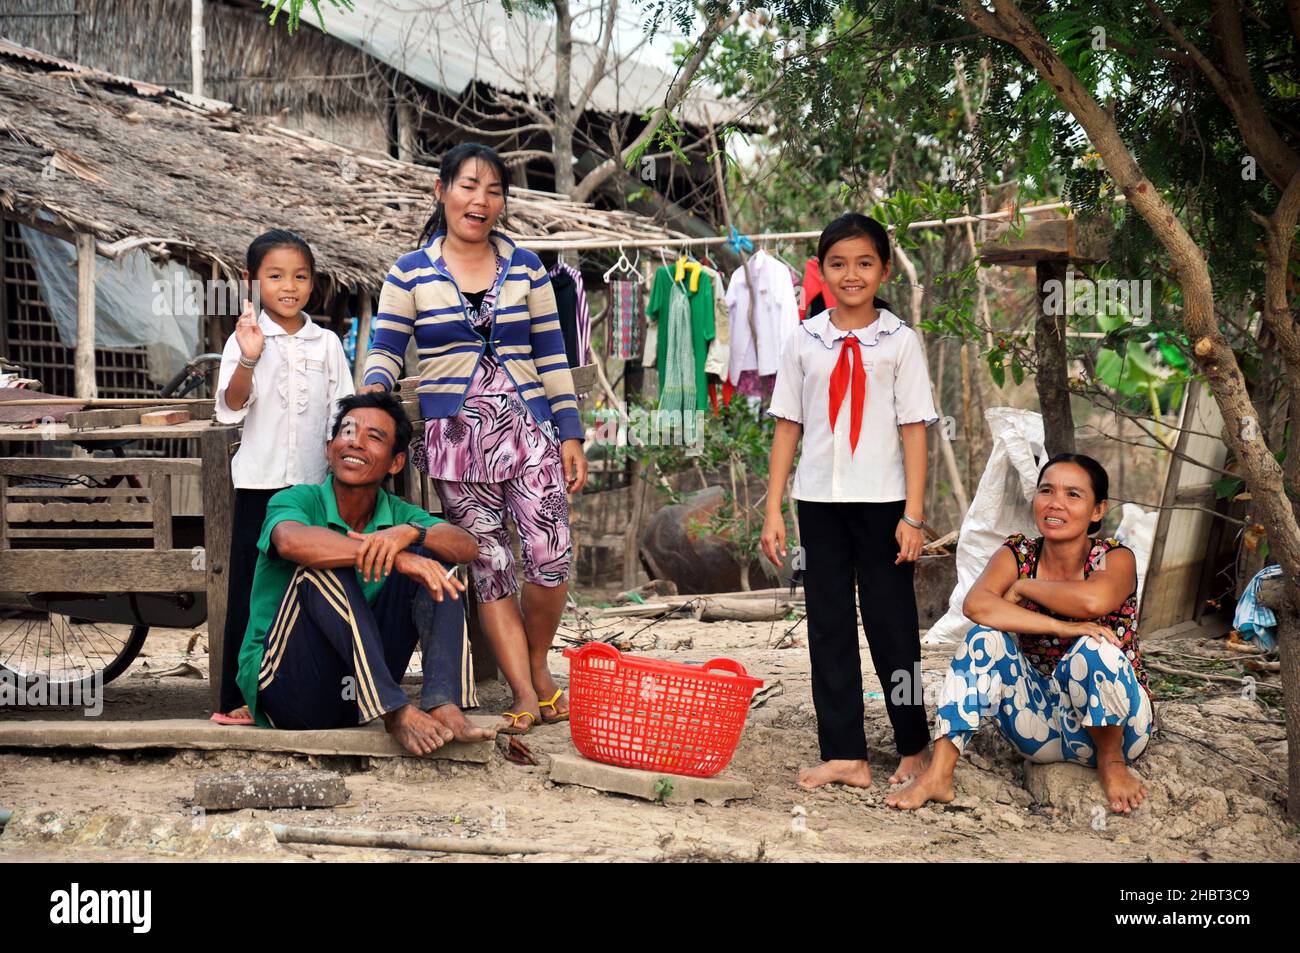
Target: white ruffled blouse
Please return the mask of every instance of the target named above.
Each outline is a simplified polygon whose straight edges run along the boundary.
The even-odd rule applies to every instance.
[[[229,407],[225,395],[241,354],[235,335],[231,335],[224,347],[218,381],[215,416],[220,423],[244,424],[240,444],[231,464],[234,487],[246,489],[273,489],[304,483],[322,483],[328,471],[325,450],[339,399],[354,393],[354,384],[339,336],[320,327],[304,312],[305,325],[292,335],[287,333],[263,311],[259,316],[259,326],[266,336],[265,346],[254,372],[250,397],[239,411]]]

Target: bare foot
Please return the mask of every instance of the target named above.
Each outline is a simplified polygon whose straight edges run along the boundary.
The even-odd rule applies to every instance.
[[[931,801],[938,803],[946,803],[952,801],[955,796],[951,776],[936,769],[931,763],[907,786],[886,796],[885,803],[889,806],[904,810],[916,809]]]
[[[408,704],[382,716],[386,729],[403,748],[413,755],[424,756],[440,748],[454,737],[452,731],[440,721],[413,705]]]
[[[836,783],[865,788],[870,787],[872,780],[870,768],[866,760],[831,760],[811,768],[801,769],[798,778],[799,785],[810,791],[826,784]]]
[[[1130,770],[1121,758],[1102,760],[1098,766],[1099,778],[1112,812],[1128,814],[1140,804],[1147,795],[1147,790],[1139,778]]]
[[[888,779],[889,784],[894,785],[901,784],[913,780],[924,772],[930,764],[930,752],[928,747],[915,754],[902,757],[896,770]]]
[[[429,710],[428,714],[451,732],[454,740],[461,742],[470,742],[494,739],[497,732],[495,728],[482,728],[469,721],[458,706],[449,703]]]

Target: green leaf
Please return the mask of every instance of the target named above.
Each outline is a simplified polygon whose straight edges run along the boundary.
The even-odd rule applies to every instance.
[[[1217,499],[1224,499],[1229,500],[1235,497],[1241,490],[1244,485],[1244,481],[1240,478],[1228,476],[1215,481],[1212,485]]]

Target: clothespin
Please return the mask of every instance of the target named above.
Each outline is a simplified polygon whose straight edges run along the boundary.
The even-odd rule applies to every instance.
[[[747,236],[740,234],[733,225],[730,229],[730,234],[726,244],[735,254],[739,255],[743,253],[752,253],[754,249],[753,241]]]

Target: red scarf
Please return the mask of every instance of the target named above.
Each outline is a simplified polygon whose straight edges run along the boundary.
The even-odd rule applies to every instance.
[[[842,346],[840,355],[829,381],[829,415],[832,434],[846,392],[851,388],[850,429],[851,453],[855,451],[859,437],[865,394],[866,379],[857,337],[850,334],[841,340]]]

